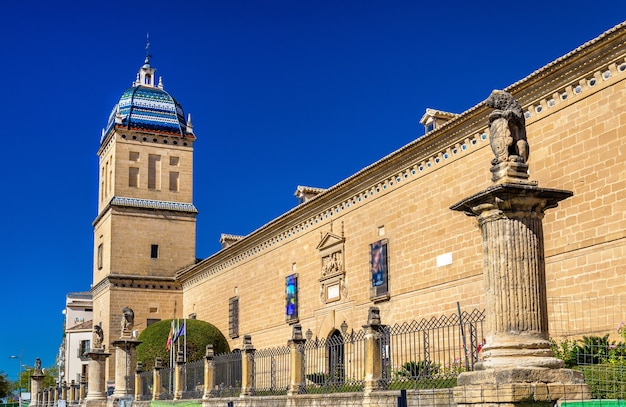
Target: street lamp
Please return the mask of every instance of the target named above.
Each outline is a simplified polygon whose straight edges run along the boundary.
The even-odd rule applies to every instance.
[[[21,379],[22,359],[22,355],[21,352],[19,356],[13,355],[8,358],[15,359],[19,359],[18,379],[17,384],[18,382],[18,399],[19,407],[22,407],[22,392]]]

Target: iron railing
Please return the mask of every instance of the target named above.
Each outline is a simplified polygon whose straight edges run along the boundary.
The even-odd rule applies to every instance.
[[[456,378],[460,372],[473,370],[483,343],[483,326],[485,318],[485,312],[476,309],[470,313],[466,312],[405,323],[382,327],[380,331],[382,372],[383,372],[383,388],[394,389],[448,388],[456,385]]]
[[[290,348],[287,346],[256,350],[254,354],[254,395],[283,395],[287,392],[290,382]]]
[[[301,392],[306,393],[327,393],[361,391],[364,387],[365,365],[365,345],[364,338],[365,334],[363,330],[348,332],[343,336],[337,332],[328,338],[316,338],[305,343],[304,347],[305,361],[304,365],[305,387]]]
[[[214,361],[214,376],[215,388],[210,391],[213,396],[224,397],[228,397],[239,396],[241,392],[242,374],[242,355],[240,351],[235,351],[230,353],[226,353],[215,356]]]

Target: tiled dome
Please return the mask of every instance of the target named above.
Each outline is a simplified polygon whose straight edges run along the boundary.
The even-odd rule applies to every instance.
[[[167,92],[163,88],[162,81],[155,87],[154,80],[155,69],[151,67],[147,58],[145,64],[141,67],[133,86],[125,90],[110,114],[107,125],[102,134],[101,143],[105,140],[112,130],[119,129],[142,131],[172,136],[195,138],[192,128],[191,123],[186,120],[182,106]]]

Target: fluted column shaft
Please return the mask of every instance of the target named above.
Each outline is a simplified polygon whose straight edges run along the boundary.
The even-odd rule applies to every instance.
[[[486,293],[487,337],[482,351],[484,360],[481,367],[487,369],[499,367],[541,367],[560,368],[564,362],[553,357],[549,341],[543,232],[542,222],[545,209],[556,207],[559,201],[571,196],[571,192],[537,187],[532,184],[500,184],[491,187],[455,205],[451,209],[462,211],[471,216],[476,216],[481,229],[483,244],[483,271]]]

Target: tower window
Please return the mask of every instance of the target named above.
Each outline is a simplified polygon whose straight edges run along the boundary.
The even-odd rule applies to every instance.
[[[129,160],[135,162],[139,160],[139,152],[129,152]]]
[[[178,192],[179,190],[179,172],[170,172],[170,181],[169,190],[173,192]]]
[[[151,247],[151,258],[155,259],[158,258],[158,245],[154,244],[152,244]]]
[[[170,165],[173,166],[178,166],[179,164],[179,157],[170,156]]]
[[[161,156],[157,155],[149,155],[148,172],[148,189],[153,189],[160,190],[161,166]]]
[[[103,267],[103,243],[100,243],[97,249],[97,266],[98,270],[101,270]]]
[[[129,167],[129,187],[138,187],[139,181],[139,168],[135,167]]]

